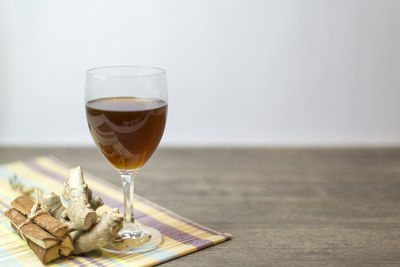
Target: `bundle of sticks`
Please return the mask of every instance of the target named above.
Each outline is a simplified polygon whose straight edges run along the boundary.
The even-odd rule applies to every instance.
[[[46,211],[41,209],[40,207],[36,208],[35,214],[32,214],[32,210],[35,205],[31,198],[25,195],[21,195],[12,201],[11,204],[12,208],[6,211],[6,215],[11,221],[11,225],[17,232],[27,243],[32,250],[43,263],[47,263],[60,257],[61,256],[69,256],[73,250],[73,241],[71,237],[68,233],[69,229],[68,225],[55,218]]]

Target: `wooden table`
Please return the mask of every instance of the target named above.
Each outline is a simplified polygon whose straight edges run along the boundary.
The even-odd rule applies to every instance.
[[[221,231],[233,234],[233,240],[169,262],[164,266],[285,266],[289,265],[308,266],[357,265],[372,264],[400,265],[400,149],[199,149],[185,148],[179,149],[166,148],[158,150],[143,170],[136,184],[137,193],[199,223]],[[0,148],[0,163],[24,159],[49,153],[71,164],[80,165],[87,170],[116,184],[120,183],[119,177],[96,149],[80,148]]]

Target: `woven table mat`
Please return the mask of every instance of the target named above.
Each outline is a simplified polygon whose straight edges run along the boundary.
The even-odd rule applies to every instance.
[[[55,261],[51,265],[68,266],[153,266],[231,239],[231,234],[220,233],[189,220],[136,194],[135,205],[135,218],[138,223],[156,228],[163,234],[163,242],[159,249],[142,254],[124,255],[113,254],[100,250],[95,250],[83,256],[72,256]],[[9,179],[16,175],[24,185],[39,187],[45,191],[60,193],[71,166],[51,156],[43,156],[37,158],[0,165],[0,266],[43,266],[36,256],[10,226],[9,220],[3,213],[10,208],[10,202],[19,194],[12,190],[9,184]],[[94,194],[100,196],[106,204],[112,207],[117,207],[123,210],[123,202],[122,189],[103,180],[85,172],[85,179]]]

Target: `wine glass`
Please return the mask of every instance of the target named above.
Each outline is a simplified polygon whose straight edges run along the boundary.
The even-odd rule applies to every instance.
[[[150,227],[137,225],[134,218],[133,207],[134,179],[143,165],[148,161],[160,142],[165,126],[167,114],[167,88],[165,71],[161,68],[137,66],[111,66],[93,68],[87,71],[85,90],[86,113],[89,129],[95,143],[100,151],[119,173],[121,177],[124,191],[124,225],[119,234],[129,247],[122,248],[110,245],[102,249],[114,253],[129,254],[146,252],[158,248],[162,241],[162,234],[157,230]]]

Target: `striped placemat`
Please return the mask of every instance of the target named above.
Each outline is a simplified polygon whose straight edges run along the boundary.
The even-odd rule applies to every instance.
[[[67,266],[153,266],[230,239],[232,235],[217,232],[178,215],[169,210],[149,201],[142,197],[136,195],[135,210],[135,217],[139,223],[156,228],[163,234],[164,240],[160,248],[143,254],[125,255],[116,255],[100,250],[96,250],[84,256],[73,256],[56,261],[52,265]],[[46,191],[59,193],[71,166],[51,156],[45,156],[26,161],[21,161],[0,165],[0,266],[38,266],[42,265],[35,255],[10,226],[8,218],[3,213],[10,208],[9,203],[19,194],[12,190],[9,184],[9,178],[15,175],[26,185],[39,187]],[[122,189],[85,172],[86,181],[95,194],[102,197],[106,204],[113,207],[118,207],[123,210]]]

